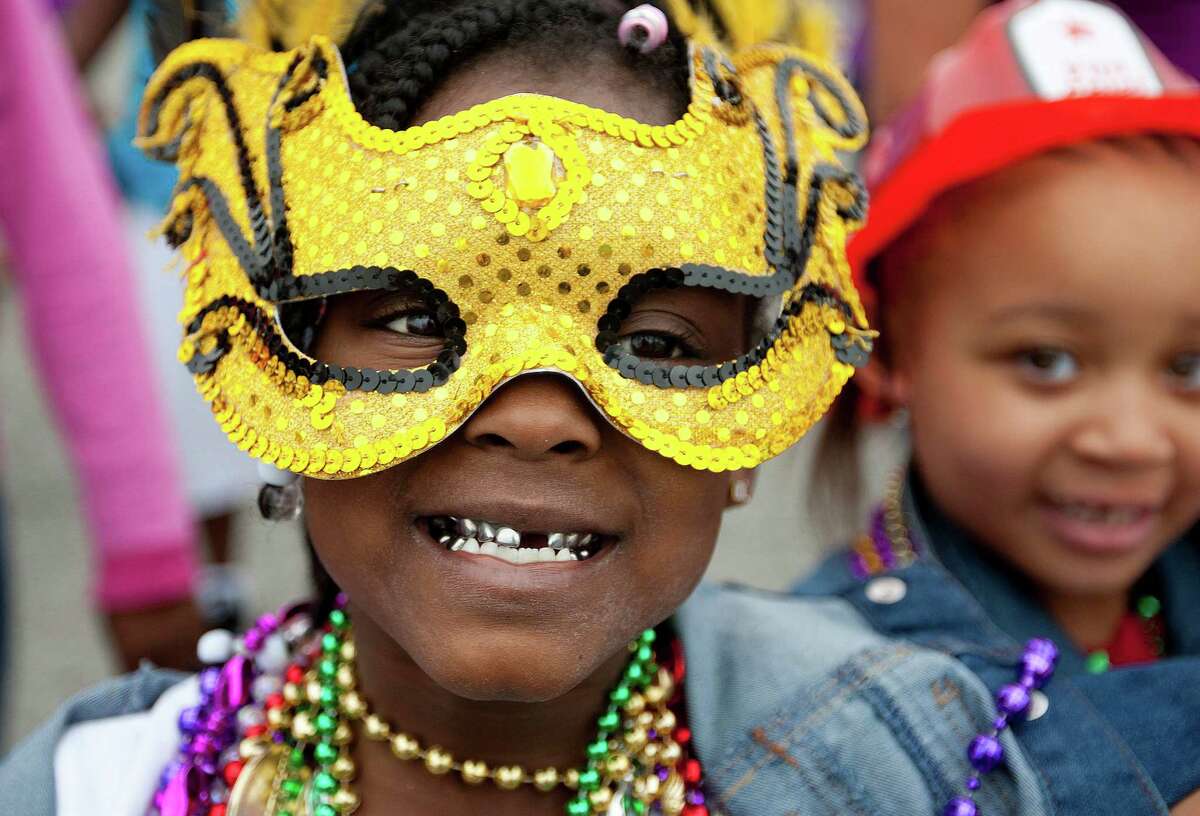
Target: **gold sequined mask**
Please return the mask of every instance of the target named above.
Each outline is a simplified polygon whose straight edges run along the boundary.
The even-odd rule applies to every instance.
[[[355,112],[337,47],[320,36],[287,53],[266,52],[236,40],[201,40],[181,46],[165,60],[150,83],[142,109],[140,145],[178,164],[182,176],[164,229],[188,261],[181,355],[223,428],[240,448],[277,467],[324,479],[366,475],[410,458],[449,435],[503,383],[528,371],[555,371],[576,380],[613,425],[646,447],[688,467],[717,471],[752,467],[790,447],[821,416],[870,349],[870,335],[844,256],[845,235],[864,218],[863,189],[834,153],[861,147],[865,119],[855,95],[838,75],[801,51],[765,45],[727,56],[713,46],[691,43],[691,102],[684,117],[669,126],[653,126],[562,99],[529,94],[505,97],[400,132],[376,128]],[[280,317],[293,305],[355,290],[415,291],[438,320],[446,344],[428,366],[414,370],[365,370],[314,359]],[[681,365],[633,356],[618,341],[621,322],[638,297],[662,287],[708,287],[759,299],[770,306],[765,335],[746,355],[716,365]]]

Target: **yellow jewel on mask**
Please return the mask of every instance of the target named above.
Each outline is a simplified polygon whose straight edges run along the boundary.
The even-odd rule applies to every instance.
[[[503,162],[506,178],[507,195],[522,208],[543,206],[553,198],[557,190],[555,176],[556,154],[546,143],[521,141],[514,144],[505,152]]]
[[[142,147],[179,165],[180,179],[164,229],[189,262],[180,354],[222,428],[238,447],[276,467],[328,480],[375,473],[419,454],[449,436],[501,385],[528,372],[555,372],[579,385],[609,422],[639,444],[687,467],[718,472],[755,466],[791,446],[817,421],[870,349],[871,338],[844,254],[845,239],[864,217],[863,189],[838,157],[866,140],[865,117],[848,83],[819,60],[798,50],[768,44],[729,54],[703,40],[689,43],[690,103],[675,122],[656,126],[564,99],[522,92],[395,132],[364,121],[352,100],[339,50],[325,37],[317,36],[287,53],[268,52],[230,39],[186,43],[163,61],[147,89],[139,126]],[[636,357],[620,340],[621,323],[636,300],[657,288],[703,287],[755,302],[756,326],[751,348],[736,359],[693,365]],[[324,298],[362,290],[404,291],[435,318],[443,341],[417,369],[372,370],[309,355]]]

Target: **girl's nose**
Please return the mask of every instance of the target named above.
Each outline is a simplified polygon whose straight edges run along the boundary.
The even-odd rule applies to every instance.
[[[1166,411],[1161,403],[1167,398],[1151,387],[1127,382],[1109,390],[1090,407],[1088,417],[1075,432],[1072,442],[1075,452],[1085,459],[1111,467],[1144,468],[1169,464],[1176,456],[1176,448]]]
[[[466,441],[473,446],[503,451],[518,459],[529,461],[564,458],[573,461],[587,460],[598,452],[601,444],[601,433],[598,423],[603,421],[574,384],[563,376],[551,374],[529,374],[517,378],[492,395],[462,428]]]

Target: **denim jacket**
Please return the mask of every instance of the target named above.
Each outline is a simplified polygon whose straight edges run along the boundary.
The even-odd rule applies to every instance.
[[[739,816],[935,816],[959,788],[969,771],[963,750],[971,735],[986,727],[994,716],[990,685],[948,651],[892,637],[873,622],[873,611],[858,587],[845,586],[842,596],[800,597],[731,587],[701,586],[678,613],[675,620],[688,660],[687,700],[694,745],[705,769],[708,803],[715,814]],[[77,696],[0,765],[0,814],[56,815],[55,775],[71,777],[76,769],[54,767],[55,749],[70,725],[148,710],[181,676],[148,669]],[[1068,808],[1051,798],[1049,782],[1021,743],[1006,734],[1007,767],[992,774],[977,798],[986,816],[1047,816],[1054,813],[1100,813]],[[107,791],[96,768],[78,768],[78,775],[89,794],[94,790],[95,816],[127,816],[108,802],[117,799],[119,779]],[[1004,676],[1012,675],[1016,651],[1006,648],[979,650]],[[1161,811],[1140,806],[1118,811],[1124,816]],[[170,717],[157,720],[173,728]]]
[[[1084,656],[1016,578],[936,510],[915,478],[907,487],[903,504],[912,539],[922,553],[913,565],[890,572],[908,588],[903,601],[892,604],[870,603],[868,590],[874,578],[855,578],[845,554],[833,556],[796,590],[807,597],[832,596],[850,601],[879,633],[952,657],[992,690],[1011,680],[1023,643],[1033,637],[1051,637],[1063,652],[1055,677],[1045,689],[1049,706],[1044,716],[1015,727],[1014,734],[1050,803],[1050,813],[1074,816],[1137,816],[1162,813],[1200,788],[1200,533],[1196,528],[1160,558],[1152,573],[1160,588],[1172,657],[1149,665],[1124,668],[1093,676],[1084,670]],[[984,789],[993,783],[985,776]]]

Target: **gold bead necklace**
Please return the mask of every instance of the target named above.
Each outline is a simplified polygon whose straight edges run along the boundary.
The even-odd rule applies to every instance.
[[[281,688],[281,705],[269,706],[265,716],[271,733],[243,741],[240,751],[246,766],[231,794],[229,816],[251,813],[347,816],[361,803],[351,786],[358,770],[348,751],[354,735],[351,723],[361,723],[366,739],[387,743],[394,757],[404,761],[421,761],[428,773],[440,776],[455,773],[469,786],[491,783],[501,790],[515,790],[526,784],[547,794],[562,786],[574,792],[565,810],[569,816],[616,812],[645,813],[655,803],[665,816],[678,816],[701,781],[698,763],[689,759],[684,773],[684,748],[675,737],[677,718],[668,705],[674,693],[674,679],[668,670],[657,665],[651,645],[656,633],[649,629],[630,645],[631,659],[597,723],[598,738],[587,746],[587,764],[581,769],[544,768],[532,771],[515,764],[492,767],[477,759],[458,760],[442,746],[424,746],[415,736],[395,729],[371,709],[357,689],[355,644],[344,613],[335,612],[336,627],[320,636],[321,647],[302,676],[294,667],[295,677]],[[255,800],[267,806],[262,811],[247,804]]]

